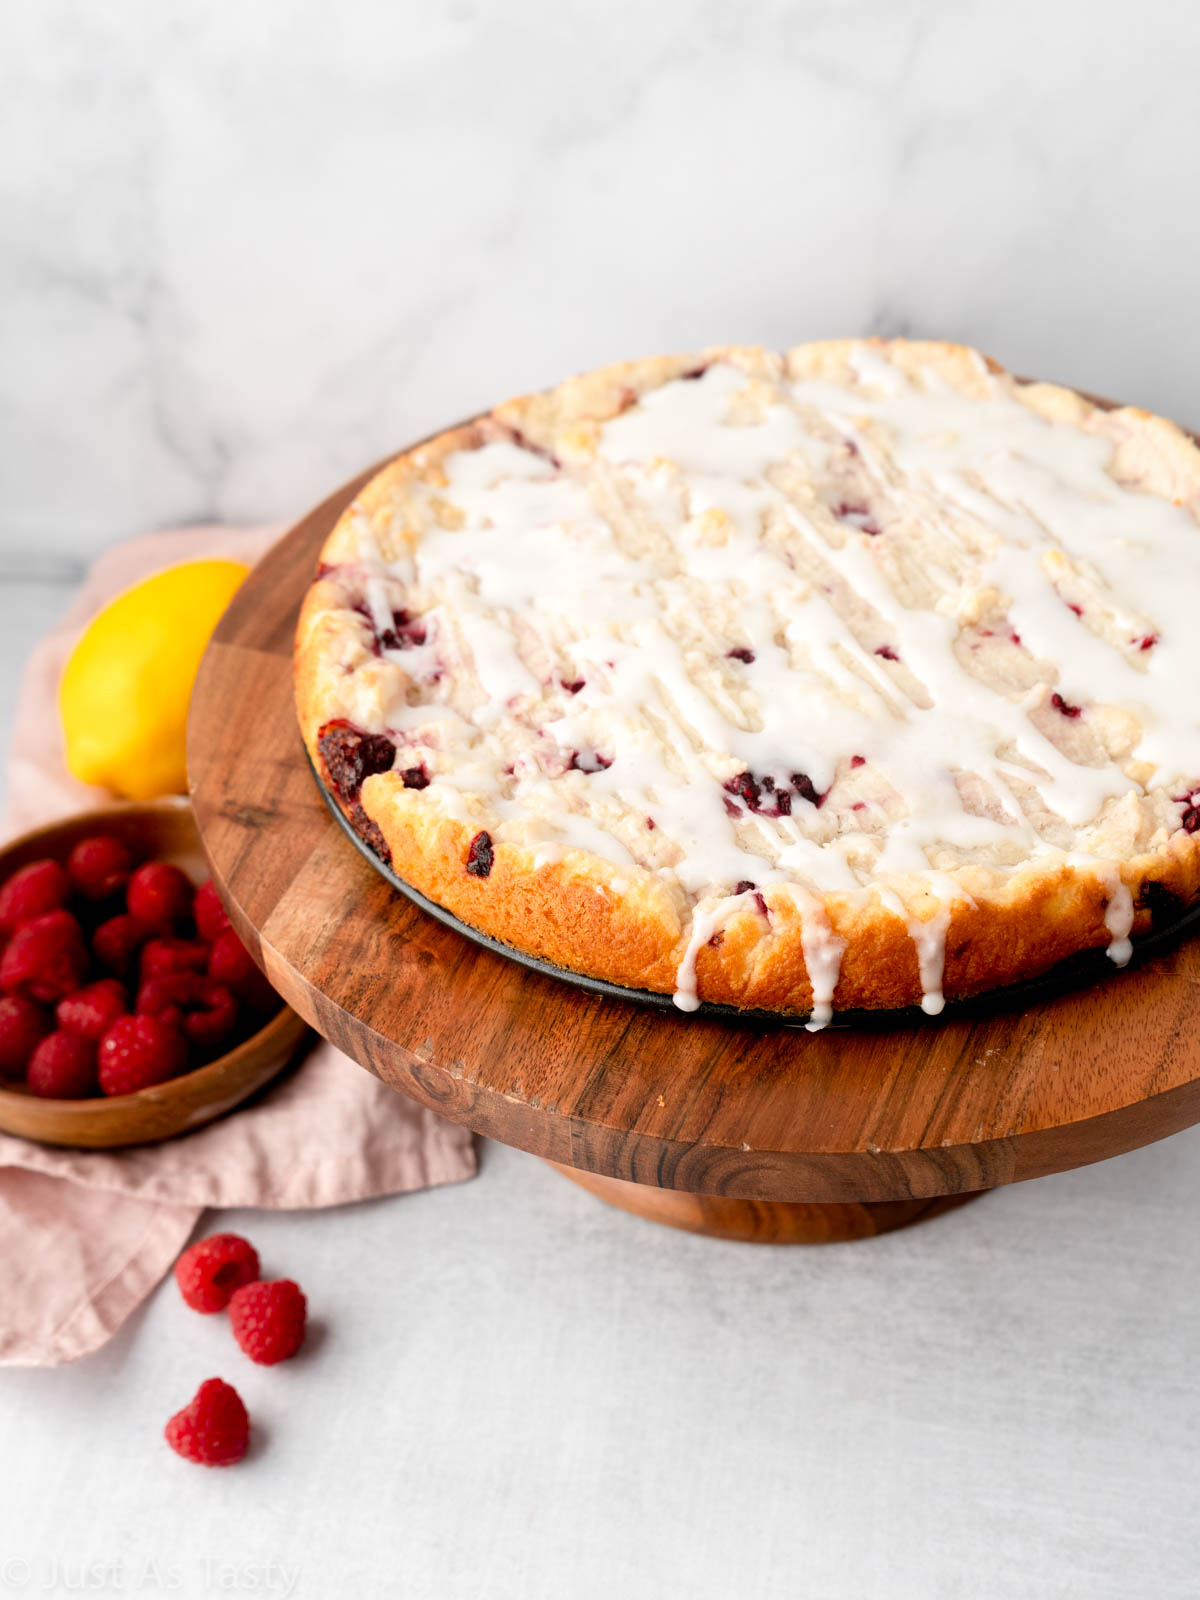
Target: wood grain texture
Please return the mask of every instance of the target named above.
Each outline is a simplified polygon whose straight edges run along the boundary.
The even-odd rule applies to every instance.
[[[980,1196],[976,1193],[928,1199],[873,1202],[815,1203],[749,1200],[660,1188],[550,1163],[557,1171],[607,1203],[657,1223],[687,1231],[739,1242],[775,1244],[822,1244],[865,1239],[929,1220]]]
[[[308,1031],[302,1019],[285,1006],[250,1038],[206,1065],[167,1082],[126,1095],[75,1100],[43,1099],[18,1084],[0,1088],[0,1131],[52,1145],[96,1149],[156,1142],[198,1128],[233,1109],[280,1073],[294,1056]],[[20,836],[0,849],[0,881],[28,862],[47,856],[64,862],[76,843],[96,833],[114,834],[126,842],[137,857],[171,860],[197,884],[207,871],[191,808],[184,797],[170,797],[146,803],[126,802],[59,820]]]
[[[304,758],[292,705],[290,652],[296,612],[329,529],[369,471],[310,514],[266,556],[234,599],[201,666],[189,730],[189,763],[197,823],[235,923],[281,993],[319,1031],[389,1084],[482,1133],[582,1171],[691,1194],[806,1203],[902,1202],[970,1192],[1086,1164],[1151,1142],[1200,1121],[1200,944],[1192,942],[1143,966],[1025,1013],[812,1035],[657,1012],[582,992],[483,950],[415,909],[370,868],[329,817]]]

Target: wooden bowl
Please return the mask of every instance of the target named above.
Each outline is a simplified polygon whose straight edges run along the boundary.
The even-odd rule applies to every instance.
[[[292,1058],[307,1030],[302,1020],[282,1002],[280,1010],[259,1031],[213,1062],[165,1083],[127,1095],[73,1100],[38,1098],[22,1085],[6,1083],[0,1090],[0,1131],[50,1144],[96,1149],[155,1142],[192,1130],[229,1111],[281,1072]],[[183,797],[169,797],[146,803],[129,802],[96,809],[35,829],[0,848],[0,882],[29,861],[48,856],[63,862],[79,839],[98,832],[113,834],[127,842],[138,858],[166,859],[181,867],[195,883],[209,875],[189,801]]]

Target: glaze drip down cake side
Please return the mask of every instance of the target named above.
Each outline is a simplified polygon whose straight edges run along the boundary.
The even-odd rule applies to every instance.
[[[1021,382],[963,346],[868,339],[806,345],[782,354],[738,347],[619,365],[515,401],[400,456],[370,482],[336,524],[303,607],[295,647],[299,723],[315,767],[359,833],[401,878],[479,931],[568,970],[674,996],[685,1011],[701,1000],[830,1018],[831,1008],[924,1006],[1006,985],[1092,946],[1125,963],[1132,936],[1178,914],[1200,889],[1200,451],[1174,424],[1133,409],[1104,410],[1065,388]]]

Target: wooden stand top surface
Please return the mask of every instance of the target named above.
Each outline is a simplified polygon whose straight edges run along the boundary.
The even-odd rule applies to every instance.
[[[191,706],[189,766],[196,821],[235,925],[289,1004],[335,1044],[391,1085],[478,1132],[570,1167],[659,1187],[755,1200],[822,1202],[901,1200],[962,1193],[1079,1166],[1143,1145],[1200,1121],[1200,940],[1193,940],[1132,970],[1021,1012],[857,1031],[750,1027],[656,1010],[583,992],[486,950],[417,909],[371,868],[329,815],[308,765],[292,708],[291,653],[296,616],[324,538],[370,472],[347,485],[303,520],[264,557],[236,596],[204,657]]]

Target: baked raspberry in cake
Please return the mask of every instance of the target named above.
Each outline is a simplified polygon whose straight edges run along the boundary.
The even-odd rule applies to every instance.
[[[1105,409],[1062,387],[1020,381],[964,346],[870,340],[813,344],[781,354],[739,347],[620,365],[511,403],[399,456],[360,493],[330,535],[297,629],[296,690],[300,723],[314,766],[363,838],[407,882],[486,934],[569,970],[672,995],[685,1011],[702,1000],[830,1017],[831,1008],[925,1006],[1031,977],[1081,949],[1103,946],[1118,965],[1155,917],[1174,916],[1200,892],[1200,451],[1176,425],[1135,409]]]

